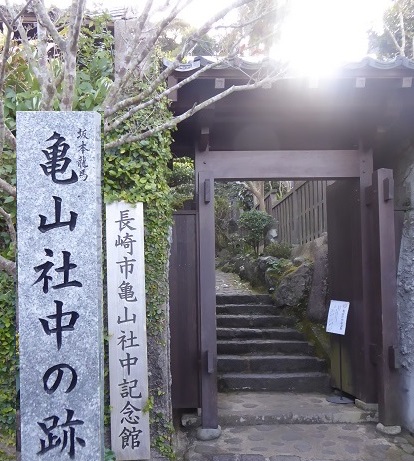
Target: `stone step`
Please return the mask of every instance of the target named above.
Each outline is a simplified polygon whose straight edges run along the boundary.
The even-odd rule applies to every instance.
[[[325,361],[316,357],[308,356],[284,355],[266,355],[254,356],[220,355],[218,358],[218,372],[221,373],[233,372],[246,373],[284,372],[321,372],[325,371],[326,367]]]
[[[241,355],[239,354],[262,355],[267,353],[284,354],[314,355],[313,347],[308,342],[296,340],[291,341],[275,340],[267,340],[256,339],[252,340],[217,340],[217,348],[218,354],[232,354]]]
[[[235,393],[218,393],[218,411],[219,423],[222,428],[230,426],[236,427],[253,425],[308,424],[312,425],[327,424],[361,424],[377,422],[378,416],[375,410],[363,410],[353,405],[338,405],[326,401],[326,395],[319,393],[289,393],[267,392],[237,392]],[[184,413],[182,417],[182,425],[187,428],[198,427],[201,423],[200,417],[195,413]],[[320,436],[323,432],[318,428]]]
[[[218,378],[218,388],[220,392],[243,391],[254,391],[258,392],[262,391],[295,392],[329,392],[329,375],[319,372],[303,372],[301,373],[253,373],[249,374],[235,373],[230,373],[220,374]]]
[[[280,309],[271,304],[247,304],[241,303],[239,304],[227,304],[217,305],[216,310],[216,314],[239,315],[243,315],[272,314],[276,315],[280,313]]]
[[[254,328],[267,327],[292,326],[296,325],[296,319],[287,316],[273,315],[264,315],[258,314],[254,315],[244,316],[228,314],[221,314],[217,316],[217,326],[227,328],[232,327],[237,328],[241,328],[256,327]]]
[[[246,304],[273,304],[272,296],[266,294],[244,295],[236,294],[232,295],[226,294],[217,294],[216,297],[216,304],[220,305],[225,304],[239,304],[237,303]]]
[[[217,339],[238,339],[242,340],[247,339],[264,339],[287,340],[304,340],[304,335],[295,329],[289,328],[221,328],[217,328]]]

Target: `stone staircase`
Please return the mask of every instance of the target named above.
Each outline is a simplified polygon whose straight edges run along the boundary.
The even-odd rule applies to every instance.
[[[271,297],[267,295],[217,295],[217,337],[218,359],[218,389],[222,392],[238,391],[317,392],[329,392],[329,378],[325,362],[315,356],[313,348],[295,327],[296,320],[288,316],[271,304]]]

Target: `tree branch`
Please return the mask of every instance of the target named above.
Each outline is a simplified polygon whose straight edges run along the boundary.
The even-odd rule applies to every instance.
[[[9,274],[11,276],[15,277],[16,273],[16,263],[7,259],[0,255],[0,270],[5,272]]]
[[[66,43],[64,39],[60,35],[58,31],[49,16],[41,0],[33,0],[33,5],[37,20],[44,26],[51,36],[55,43],[62,52],[66,50]]]
[[[48,61],[48,52],[47,47],[48,43],[46,31],[43,25],[39,21],[37,26],[38,44],[38,50],[39,54],[38,58],[39,68],[39,73],[42,74],[42,80],[39,82],[42,94],[41,104],[40,109],[46,111],[51,109],[53,104],[53,100],[56,94],[56,87],[53,83],[53,77],[49,68]]]
[[[206,71],[215,67],[221,64],[227,60],[227,56],[213,63],[209,64],[195,72],[193,74],[174,85],[158,94],[154,97],[140,104],[136,104],[142,100],[142,93],[136,96],[124,100],[117,105],[119,109],[123,109],[132,106],[134,106],[125,113],[109,124],[105,125],[104,132],[108,132],[113,129],[116,129],[121,123],[125,121],[137,112],[169,96],[168,95],[194,80],[200,75]],[[163,71],[160,75],[164,74]]]
[[[401,31],[401,46],[402,56],[405,56],[406,39],[405,30],[404,19],[403,14],[401,10],[399,10],[398,17],[399,15],[399,20]]]
[[[142,132],[138,134],[126,134],[122,136],[117,140],[106,144],[105,146],[105,150],[116,148],[126,143],[137,142],[145,139],[161,131],[173,128],[175,126],[211,104],[212,104],[235,92],[255,89],[260,87],[269,82],[274,81],[276,77],[267,77],[254,83],[239,85],[234,85],[226,90],[211,98],[193,106],[193,107],[182,114],[173,118],[168,121],[153,128]]]
[[[132,44],[127,50],[123,58],[123,59],[127,65],[119,71],[120,78],[116,80],[105,100],[103,106],[105,108],[112,106],[115,102],[116,96],[121,93],[127,85],[132,75],[145,60],[147,56],[151,53],[159,37],[165,28],[170,24],[185,5],[185,4],[180,7],[176,4],[169,14],[159,24],[153,31],[151,34],[147,31],[146,33],[137,34]],[[193,0],[187,0],[187,3],[191,2]]]
[[[13,245],[16,246],[17,239],[16,232],[14,225],[12,221],[11,215],[6,212],[1,206],[0,208],[0,215],[5,219]]]
[[[66,46],[64,52],[64,58],[63,62],[64,66],[64,73],[62,94],[61,103],[61,110],[72,110],[75,89],[76,77],[76,63],[77,53],[80,31],[82,23],[86,0],[72,0],[71,11],[69,25],[69,35],[66,42]]]
[[[4,123],[5,135],[5,141],[6,143],[11,149],[16,150],[16,139],[15,137],[8,127]]]
[[[402,50],[400,45],[397,40],[395,36],[387,24],[384,24],[385,29],[388,33],[393,42],[395,47],[396,47],[398,53],[402,56],[404,56],[404,51]]]
[[[4,46],[3,47],[1,59],[0,64],[0,156],[2,155],[4,148],[5,137],[6,135],[4,113],[4,107],[3,100],[4,102],[5,80],[5,72],[7,61],[9,57],[10,49],[11,38],[12,26],[4,15],[0,9],[0,17],[7,29]]]
[[[9,195],[16,197],[16,188],[1,178],[0,179],[0,189],[1,189]]]

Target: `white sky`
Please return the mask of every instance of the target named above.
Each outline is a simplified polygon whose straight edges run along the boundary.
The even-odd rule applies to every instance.
[[[290,12],[283,27],[280,45],[273,49],[273,57],[289,60],[293,71],[314,76],[317,68],[319,75],[329,73],[336,67],[344,63],[358,61],[367,55],[367,42],[366,31],[372,27],[380,28],[382,15],[386,6],[390,4],[392,0],[286,0],[290,5]],[[231,0],[195,0],[193,5],[183,17],[189,22],[195,25],[199,24],[215,11]],[[142,4],[144,0],[89,0],[89,4],[98,3],[108,8],[121,8],[125,6],[136,6]],[[46,0],[62,7],[71,0]]]

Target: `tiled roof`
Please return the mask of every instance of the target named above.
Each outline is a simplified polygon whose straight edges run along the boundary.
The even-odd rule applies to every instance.
[[[414,70],[414,61],[405,57],[398,57],[389,61],[381,61],[370,57],[366,57],[362,61],[346,64],[340,68],[339,72],[355,71],[367,69],[375,69],[381,71],[401,69],[410,70]],[[252,71],[265,67],[280,67],[280,64],[272,60],[261,60],[236,57],[219,64],[213,68],[218,69],[227,69],[231,68]],[[189,72],[194,71],[214,62],[217,58],[210,56],[196,56],[191,58],[188,62],[180,65],[176,70],[178,72]],[[173,63],[165,59],[163,64],[167,67]]]

